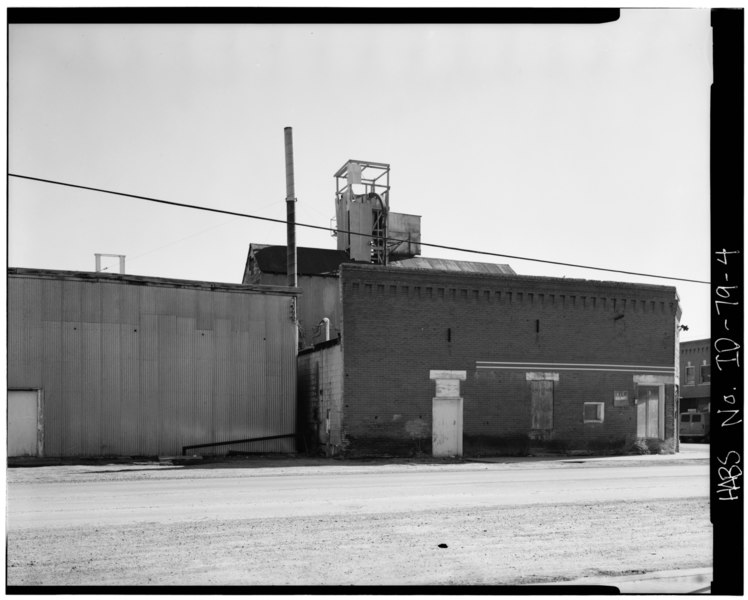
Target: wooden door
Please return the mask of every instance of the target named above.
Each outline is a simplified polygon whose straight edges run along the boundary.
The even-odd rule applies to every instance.
[[[531,381],[531,430],[543,430],[550,431],[553,427],[553,397],[554,383],[552,380]]]

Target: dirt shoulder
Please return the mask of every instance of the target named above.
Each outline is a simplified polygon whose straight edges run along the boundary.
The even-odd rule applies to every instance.
[[[557,582],[589,577],[612,577],[663,570],[707,567],[711,565],[711,531],[706,500],[688,499],[671,501],[487,508],[400,513],[341,515],[333,517],[297,517],[281,519],[211,520],[164,524],[155,522],[104,527],[77,527],[49,530],[24,530],[8,534],[8,585],[417,585],[508,585]]]

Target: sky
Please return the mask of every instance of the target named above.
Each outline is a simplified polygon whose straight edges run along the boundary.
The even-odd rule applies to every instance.
[[[285,220],[284,126],[293,127],[297,222],[329,227],[334,214],[335,173],[349,158],[390,164],[390,208],[396,212],[421,215],[422,242],[502,254],[689,279],[709,281],[709,87],[712,79],[710,14],[707,9],[624,9],[618,22],[594,25],[357,25],[353,24],[191,25],[10,25],[9,33],[8,92],[8,161],[9,173]],[[286,225],[150,203],[146,201],[10,177],[8,187],[8,267],[94,271],[96,253],[125,255],[127,273],[171,278],[240,283],[250,243],[286,244]],[[710,337],[709,286],[423,247],[423,256],[510,264],[518,274],[675,285],[682,303],[682,341]],[[298,227],[297,245],[333,249],[337,244],[328,232]],[[116,260],[104,258],[104,266],[116,271]]]

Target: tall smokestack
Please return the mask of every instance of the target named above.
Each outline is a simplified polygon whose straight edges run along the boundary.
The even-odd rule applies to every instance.
[[[297,287],[297,253],[295,235],[295,205],[296,199],[295,195],[294,178],[292,127],[284,127],[285,139],[285,159],[287,196],[286,194],[287,217],[287,281],[289,286],[293,287]]]

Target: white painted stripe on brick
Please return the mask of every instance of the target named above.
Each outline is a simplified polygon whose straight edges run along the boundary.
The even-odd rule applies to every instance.
[[[638,368],[634,367],[624,368],[617,368],[612,366],[607,368],[603,367],[588,367],[584,366],[570,367],[560,367],[556,365],[547,365],[544,367],[539,367],[535,365],[515,366],[495,364],[491,365],[477,365],[477,369],[482,370],[537,370],[570,371],[592,371],[615,372],[637,373],[650,374],[670,374],[674,373],[674,368]]]
[[[614,367],[621,368],[644,369],[672,369],[675,367],[669,366],[635,365],[608,364],[586,363],[561,363],[539,362],[521,362],[499,361],[476,361],[476,365],[516,365],[539,366],[545,367],[549,365],[567,366],[596,367]]]

